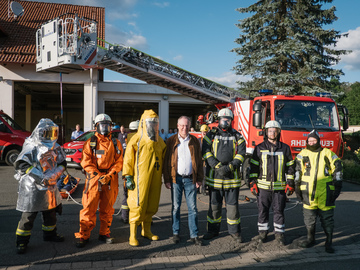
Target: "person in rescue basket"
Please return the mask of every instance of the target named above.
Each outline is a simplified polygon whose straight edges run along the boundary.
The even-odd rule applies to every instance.
[[[160,195],[162,180],[162,171],[163,159],[165,154],[166,146],[164,142],[159,136],[159,119],[157,114],[152,110],[145,110],[140,120],[138,131],[131,139],[128,143],[126,153],[125,151],[124,166],[122,175],[128,190],[128,198],[130,233],[129,244],[132,246],[138,246],[137,233],[137,228],[140,223],[142,227],[141,235],[151,240],[159,240],[159,236],[152,234],[151,229],[152,216],[157,212],[159,204]]]
[[[58,127],[52,120],[44,118],[40,120],[38,124],[33,131],[30,137],[26,138],[22,150],[14,164],[16,172],[14,176],[19,182],[18,197],[16,210],[23,212],[16,231],[16,245],[18,254],[22,254],[26,252],[34,222],[38,212],[42,212],[43,221],[42,228],[44,241],[60,242],[64,242],[64,237],[57,233],[56,220],[56,211],[61,215],[62,210],[61,197],[58,189],[56,185],[57,181],[64,171],[66,167],[65,154],[62,149],[56,142],[58,138]]]
[[[219,119],[219,123],[218,127],[213,129],[207,133],[203,140],[202,151],[203,156],[206,162],[206,183],[209,188],[209,208],[207,218],[207,232],[202,239],[209,240],[219,235],[220,227],[222,216],[222,202],[225,196],[226,209],[227,211],[227,225],[229,233],[237,242],[242,242],[240,222],[240,216],[238,206],[239,191],[241,183],[239,171],[241,164],[244,160],[245,152],[245,142],[241,134],[232,128],[231,124],[234,117],[232,112],[229,108],[224,108],[219,111],[218,115]]]
[[[82,199],[83,208],[80,212],[80,228],[79,232],[75,233],[76,242],[76,246],[80,248],[84,247],[88,242],[92,231],[96,224],[96,212],[99,207],[100,230],[98,240],[110,244],[114,242],[114,239],[110,237],[110,228],[112,223],[114,211],[113,207],[118,193],[118,174],[122,169],[123,162],[122,145],[117,139],[112,138],[111,127],[112,122],[110,117],[105,114],[100,114],[95,117],[95,125],[96,131],[94,135],[85,142],[82,153],[81,164],[86,173],[86,179]]]
[[[335,201],[340,194],[342,186],[342,163],[339,157],[329,149],[321,147],[320,141],[320,137],[317,131],[314,130],[308,134],[306,147],[297,155],[296,162],[295,187],[297,197],[303,202],[303,211],[304,221],[307,231],[307,240],[300,242],[299,245],[304,248],[312,247],[315,243],[315,229],[317,216],[320,217],[321,224],[326,236],[325,251],[329,253],[335,253],[332,245],[332,241],[334,226],[334,218]]]
[[[249,186],[252,193],[257,197],[258,213],[258,228],[259,234],[258,239],[264,243],[267,238],[269,230],[269,211],[272,204],[274,214],[273,218],[275,238],[280,245],[285,245],[285,240],[284,236],[285,228],[285,224],[284,211],[286,203],[286,196],[291,196],[294,192],[294,161],[292,158],[290,148],[287,144],[280,142],[281,125],[276,121],[272,120],[267,122],[265,126],[265,132],[264,141],[255,147],[250,163]]]
[[[180,230],[180,210],[183,194],[184,193],[188,208],[188,224],[190,232],[190,240],[196,245],[202,245],[202,241],[198,238],[198,212],[196,204],[196,188],[201,186],[203,179],[203,163],[201,153],[200,144],[196,137],[190,134],[189,131],[191,122],[189,117],[181,116],[178,120],[177,125],[179,132],[171,137],[167,141],[167,148],[164,161],[163,172],[165,185],[167,189],[171,189],[172,207],[172,218],[173,242],[176,244],[180,242],[180,238],[179,234]]]

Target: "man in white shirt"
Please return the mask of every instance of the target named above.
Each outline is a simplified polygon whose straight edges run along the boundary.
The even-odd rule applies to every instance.
[[[72,140],[76,139],[78,137],[84,133],[84,132],[80,130],[80,124],[77,124],[76,126],[76,130],[72,132],[71,139]]]
[[[184,192],[188,208],[188,221],[191,241],[196,245],[202,245],[202,241],[198,238],[198,214],[196,202],[197,187],[201,186],[203,178],[203,163],[201,153],[200,144],[196,137],[188,133],[191,125],[190,118],[182,115],[178,120],[178,125],[179,133],[174,135],[167,139],[167,148],[164,160],[163,171],[164,181],[166,188],[171,189],[172,195],[172,218],[173,240],[175,244],[180,242],[179,231],[180,233],[180,210],[183,192]]]

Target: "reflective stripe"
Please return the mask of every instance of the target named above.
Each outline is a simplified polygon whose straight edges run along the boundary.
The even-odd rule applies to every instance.
[[[42,225],[42,230],[45,231],[53,231],[55,229],[56,225],[50,226],[48,226]]]
[[[34,166],[30,166],[26,171],[25,173],[27,174],[33,167]]]
[[[222,216],[221,218],[221,216],[217,219],[216,220],[212,219],[208,216],[207,217],[207,221],[210,223],[221,223]]]
[[[336,154],[332,156],[333,161],[339,158],[338,157]]]
[[[238,154],[236,154],[234,158],[235,159],[237,159],[241,161],[242,163],[244,161],[244,157],[242,155]]]
[[[268,231],[269,229],[269,223],[259,223],[257,224],[258,226],[258,230],[261,231]]]
[[[126,209],[126,210],[130,208],[126,205],[121,205],[121,209]]]
[[[259,162],[252,159],[250,159],[250,162],[254,164],[255,165],[259,166],[260,163]]]
[[[286,163],[287,166],[292,166],[294,164],[294,160],[292,160]]]
[[[287,175],[287,179],[292,180],[294,179],[294,175]]]
[[[266,189],[266,190],[270,189],[275,190],[284,190],[286,185],[286,183],[285,181],[281,181],[271,182],[265,180],[259,179],[258,180],[258,188]]]
[[[219,189],[224,189],[237,188],[241,186],[241,180],[239,179],[226,179],[228,180],[220,179],[215,179],[208,177],[206,177],[206,184],[209,186]]]
[[[204,159],[208,159],[210,157],[214,155],[210,152],[206,152],[203,156]]]
[[[284,233],[285,231],[285,224],[278,224],[274,223],[274,228],[275,232]]]
[[[31,230],[22,230],[18,228],[17,227],[16,234],[16,235],[23,236],[30,236],[31,234]]]
[[[202,138],[208,143],[211,144],[211,140],[206,136]]]
[[[227,219],[227,223],[231,225],[232,225],[240,224],[240,220],[241,222],[240,218],[236,220],[232,220],[228,218]]]
[[[244,142],[244,139],[241,139],[237,141],[238,146],[239,145]]]
[[[251,178],[257,178],[258,177],[258,173],[253,173],[248,176]]]
[[[282,153],[278,155],[278,164],[277,177],[277,181],[282,181],[283,175],[284,158],[284,156],[282,152],[280,152]]]
[[[219,140],[219,138],[218,140],[215,136],[215,138],[212,145],[212,150],[214,154],[215,159],[217,156],[217,151]]]
[[[296,158],[302,160],[303,158],[303,156],[299,154],[298,154]]]

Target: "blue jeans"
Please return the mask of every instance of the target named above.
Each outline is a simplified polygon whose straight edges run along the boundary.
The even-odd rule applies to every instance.
[[[198,236],[198,213],[196,203],[196,186],[191,178],[183,178],[180,176],[176,176],[176,183],[172,183],[171,193],[172,195],[172,227],[174,235],[178,235],[180,230],[180,210],[182,199],[182,194],[184,190],[184,192],[187,204],[188,210],[188,224],[191,238],[194,238]]]

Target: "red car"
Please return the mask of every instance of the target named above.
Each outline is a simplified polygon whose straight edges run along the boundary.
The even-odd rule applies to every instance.
[[[19,126],[15,121],[1,110],[0,111],[0,161],[4,160],[8,166],[12,166],[22,149],[22,146],[26,138],[32,134],[30,132],[26,131]]]
[[[66,155],[67,166],[70,167],[77,168],[81,168],[80,164],[82,153],[83,146],[86,140],[88,140],[95,132],[95,130],[91,130],[84,133],[74,140],[70,142],[63,144],[63,146],[62,147]],[[117,138],[120,131],[121,130],[112,130],[112,137],[113,137]]]

